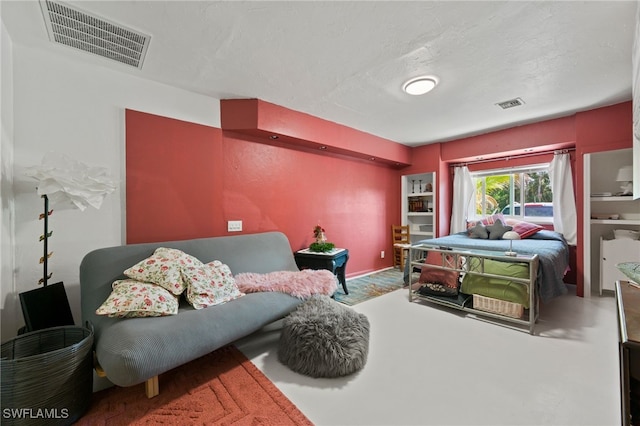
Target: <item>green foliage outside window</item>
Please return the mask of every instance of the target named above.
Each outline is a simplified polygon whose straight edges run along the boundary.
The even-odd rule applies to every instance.
[[[509,173],[497,170],[495,174],[484,172],[473,177],[476,187],[476,216],[484,216],[500,212],[514,216],[524,216],[528,213],[521,211],[519,206],[523,205],[527,206],[533,204],[544,203],[545,211],[529,209],[534,215],[547,216],[552,216],[552,208],[549,204],[553,202],[548,170],[539,168],[535,170],[517,171]]]

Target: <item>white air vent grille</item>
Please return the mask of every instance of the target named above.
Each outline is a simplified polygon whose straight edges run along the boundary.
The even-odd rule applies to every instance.
[[[113,23],[106,20],[60,3],[48,0],[41,0],[41,5],[50,40],[54,42],[62,44],[94,54],[134,67],[141,68],[143,63],[150,40],[150,36],[138,32]]]
[[[495,104],[499,106],[503,109],[507,109],[519,106],[524,105],[524,101],[520,98],[517,98]]]

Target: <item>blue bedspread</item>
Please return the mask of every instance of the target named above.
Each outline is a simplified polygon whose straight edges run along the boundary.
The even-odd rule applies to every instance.
[[[542,301],[547,301],[553,298],[568,293],[563,278],[569,267],[569,251],[567,242],[561,234],[553,231],[541,230],[530,237],[520,240],[513,240],[513,250],[519,253],[528,254],[538,254],[540,263],[537,283],[539,295]],[[495,251],[504,251],[509,249],[509,242],[505,240],[474,239],[467,236],[466,231],[452,235],[420,241],[414,244],[425,244],[458,248]],[[408,282],[409,269],[408,266],[405,270],[405,282]]]

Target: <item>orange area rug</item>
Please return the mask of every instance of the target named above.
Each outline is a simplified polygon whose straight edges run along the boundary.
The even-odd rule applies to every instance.
[[[281,392],[269,379],[234,346],[228,346],[161,375],[159,379],[160,395],[150,399],[146,397],[143,384],[126,388],[114,387],[93,394],[92,402],[88,412],[75,424],[80,425],[172,425],[176,424],[185,425],[313,425]]]

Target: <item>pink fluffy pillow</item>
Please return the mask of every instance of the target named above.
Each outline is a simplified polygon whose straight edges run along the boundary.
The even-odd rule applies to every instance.
[[[244,293],[271,291],[283,292],[299,298],[307,298],[314,294],[333,295],[337,288],[337,279],[331,271],[325,270],[316,270],[307,269],[300,271],[278,271],[264,274],[254,273],[240,273],[235,275],[235,281],[240,290]]]

